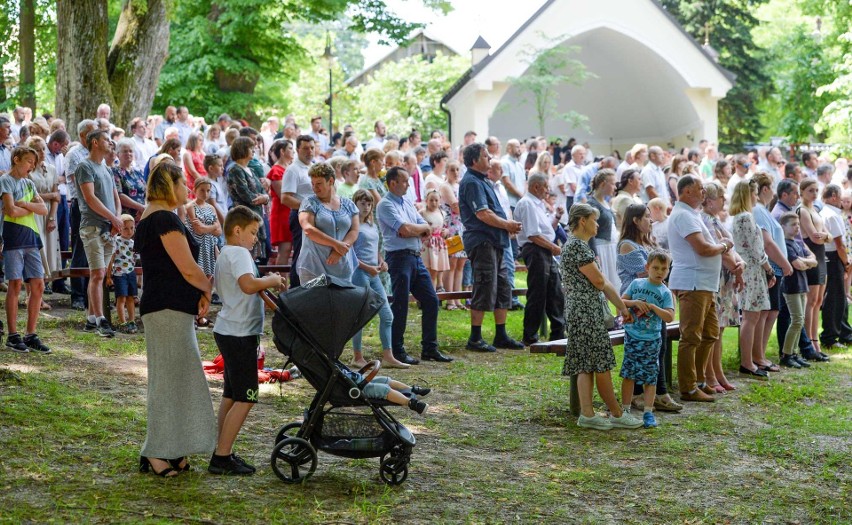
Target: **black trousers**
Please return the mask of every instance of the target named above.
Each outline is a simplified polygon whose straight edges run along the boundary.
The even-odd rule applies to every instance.
[[[289,227],[292,234],[292,246],[293,254],[290,273],[290,287],[296,287],[300,286],[300,282],[297,271],[297,263],[302,244],[302,229],[299,222],[298,210],[291,210],[289,218]]]
[[[822,331],[819,337],[822,345],[829,346],[837,342],[846,343],[852,342],[852,328],[848,321],[848,307],[844,282],[844,269],[843,264],[837,252],[827,252],[827,276],[826,291],[822,311]]]
[[[71,268],[88,268],[88,263],[86,254],[79,234],[80,232],[81,214],[78,199],[72,199],[70,219],[71,227],[71,241],[72,251]],[[87,291],[88,283],[88,278],[71,278],[71,297],[72,303],[78,300],[83,301],[88,307],[88,295]]]
[[[550,339],[564,339],[565,326],[564,315],[564,297],[561,287],[561,280],[557,266],[550,251],[531,242],[527,242],[521,249],[521,255],[527,267],[527,300],[524,312],[523,329],[523,339],[528,340],[535,339],[545,314],[550,321]]]

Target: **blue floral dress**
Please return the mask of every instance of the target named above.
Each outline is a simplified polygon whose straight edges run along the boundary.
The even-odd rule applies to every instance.
[[[116,166],[112,168],[115,185],[120,194],[128,196],[131,200],[144,206],[146,203],[146,182],[141,170],[131,169],[126,170]],[[137,211],[127,208],[122,211],[137,219]]]

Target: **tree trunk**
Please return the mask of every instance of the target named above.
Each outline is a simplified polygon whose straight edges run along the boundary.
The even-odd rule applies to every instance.
[[[113,97],[116,103],[113,120],[128,131],[130,121],[135,117],[146,117],[151,108],[159,79],[159,75],[167,57],[170,33],[167,12],[166,0],[148,0],[144,3],[137,0],[124,3],[106,63]]]
[[[108,27],[107,0],[57,0],[57,57],[56,90],[56,115],[64,119],[73,136],[78,122],[87,118],[94,118],[99,104],[104,103],[113,104],[106,66]]]
[[[31,108],[34,116],[36,112],[35,85],[35,0],[22,0],[20,4],[19,48],[20,60],[20,80],[19,97],[20,105]]]

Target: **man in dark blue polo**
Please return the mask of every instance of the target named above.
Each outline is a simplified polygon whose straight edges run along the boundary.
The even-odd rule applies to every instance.
[[[389,191],[377,204],[377,217],[386,253],[385,259],[391,280],[393,300],[391,308],[394,317],[391,336],[392,350],[397,360],[407,364],[419,364],[418,360],[408,355],[403,345],[408,312],[408,297],[410,292],[420,302],[422,313],[422,326],[421,359],[448,363],[454,359],[442,354],[437,348],[437,323],[439,303],[431,278],[420,257],[421,239],[431,234],[431,228],[420,215],[412,204],[403,198],[409,187],[409,174],[404,168],[394,167],[386,173],[386,181]]]
[[[510,249],[509,234],[520,233],[521,223],[507,219],[491,183],[487,178],[490,156],[482,143],[473,143],[463,149],[463,158],[467,171],[459,186],[459,203],[461,219],[464,226],[463,243],[471,263],[473,275],[473,294],[471,304],[471,334],[466,347],[473,351],[494,352],[496,348],[523,349],[524,345],[509,336],[505,328],[507,309],[511,307],[513,283],[509,281],[507,268],[503,263],[503,251]],[[485,311],[493,311],[496,329],[493,345],[489,345],[482,338],[481,327]]]

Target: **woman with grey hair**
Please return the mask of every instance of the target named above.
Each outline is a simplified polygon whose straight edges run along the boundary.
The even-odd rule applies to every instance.
[[[118,159],[118,166],[112,168],[114,180],[124,212],[132,216],[138,221],[138,217],[145,210],[146,192],[146,181],[141,171],[135,167],[135,145],[132,139],[124,138],[117,142],[116,151]]]
[[[643,422],[623,411],[614,393],[611,372],[616,363],[606,326],[604,308],[608,308],[607,300],[613,303],[626,322],[630,322],[631,315],[612,283],[607,280],[596,261],[595,255],[587,242],[597,234],[599,211],[588,204],[574,204],[569,211],[569,233],[567,242],[563,246],[560,264],[565,302],[566,355],[562,375],[576,376],[581,408],[581,414],[577,422],[580,427],[604,430],[615,428],[639,428]],[[611,412],[612,417],[606,418],[595,414],[592,402],[595,383],[599,394]]]

